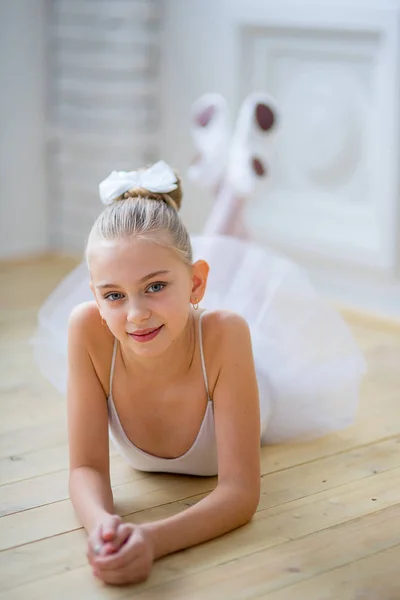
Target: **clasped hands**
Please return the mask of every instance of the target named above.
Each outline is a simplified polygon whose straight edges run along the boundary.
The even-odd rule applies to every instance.
[[[150,575],[154,560],[154,548],[148,532],[144,526],[125,522],[117,515],[107,515],[94,528],[88,538],[88,549],[87,556],[94,575],[105,583],[115,585],[123,585],[145,581]]]

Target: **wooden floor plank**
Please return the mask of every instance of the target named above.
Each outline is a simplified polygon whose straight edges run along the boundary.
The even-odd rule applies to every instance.
[[[68,448],[67,444],[59,444],[57,445],[39,449],[24,453],[0,458],[0,486],[10,485],[24,480],[42,476],[67,469],[68,465]],[[4,498],[3,494],[4,490],[2,490],[1,495],[2,499]]]
[[[0,487],[0,515],[6,515],[21,511],[25,511],[34,508],[44,506],[47,504],[61,501],[69,498],[68,486],[68,471],[65,469],[57,471],[23,480]],[[151,475],[131,469],[122,457],[116,457],[112,460],[111,481],[114,487],[151,477]]]
[[[65,443],[61,443],[40,448],[15,455],[0,457],[0,486],[8,485],[41,476],[64,470],[66,479],[68,478],[67,468],[68,466],[68,445]],[[114,470],[120,468],[120,463],[124,461],[117,453],[115,449],[111,446],[110,451],[111,465]],[[125,460],[124,464],[129,468]]]
[[[67,430],[65,418],[61,417],[53,421],[45,424],[36,425],[19,429],[14,431],[5,433],[0,436],[0,458],[15,457],[31,452],[35,452],[42,449],[45,449],[62,444],[67,444]]]
[[[268,600],[302,600],[306,598],[310,600],[352,600],[398,600],[400,596],[400,580],[398,576],[400,560],[400,543],[396,546],[354,562],[350,563],[306,581],[278,591],[269,595]]]

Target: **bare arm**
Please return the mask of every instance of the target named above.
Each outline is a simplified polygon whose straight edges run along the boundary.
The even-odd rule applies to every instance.
[[[95,310],[87,305],[78,306],[71,316],[69,327],[68,354],[69,369],[67,402],[70,468],[69,486],[71,499],[79,520],[89,533],[104,516],[113,513],[113,499],[110,480],[107,403],[103,388],[96,374],[89,352],[91,331],[96,317]]]
[[[221,535],[248,522],[253,515],[258,505],[260,490],[260,422],[257,383],[254,368],[249,330],[245,321],[235,315],[229,315],[221,325],[224,331],[220,351],[223,357],[221,370],[214,394],[214,407],[219,469],[218,484],[214,491],[195,505],[172,517],[144,525],[152,540],[155,558],[198,544]]]

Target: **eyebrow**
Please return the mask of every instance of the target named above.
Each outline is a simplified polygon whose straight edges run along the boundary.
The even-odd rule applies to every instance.
[[[139,283],[143,283],[155,277],[155,276],[168,274],[171,272],[167,270],[160,270],[151,273],[147,275],[140,279]],[[107,283],[105,284],[101,284],[96,286],[97,289],[106,289],[119,287],[118,284],[111,283]]]

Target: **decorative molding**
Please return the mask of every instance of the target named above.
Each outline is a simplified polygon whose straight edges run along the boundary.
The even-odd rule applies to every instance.
[[[238,79],[241,83],[241,95],[257,89],[268,90],[276,100],[281,114],[281,128],[269,182],[248,207],[248,220],[259,240],[271,243],[293,254],[299,251],[305,256],[370,269],[393,275],[398,267],[399,207],[399,190],[397,168],[399,162],[398,115],[400,102],[399,87],[399,9],[387,7],[380,12],[377,2],[375,8],[318,6],[314,3],[303,3],[300,12],[297,3],[285,2],[286,10],[268,11],[269,2],[261,3],[253,0],[251,10],[242,11],[238,3],[234,15],[240,34],[241,60]]]

